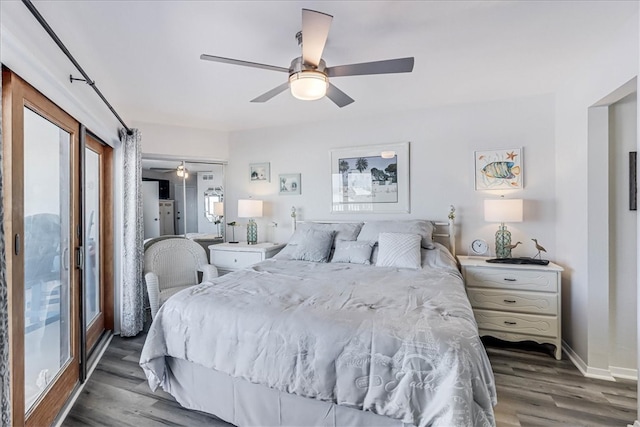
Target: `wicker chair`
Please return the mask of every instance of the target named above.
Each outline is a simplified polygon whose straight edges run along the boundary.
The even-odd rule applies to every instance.
[[[169,297],[182,290],[199,283],[198,272],[203,272],[202,281],[210,281],[219,275],[215,266],[208,263],[206,253],[202,246],[188,239],[180,238],[172,238],[156,242],[146,249],[144,255],[144,268],[145,278],[150,304],[152,318],[154,318],[158,310]]]

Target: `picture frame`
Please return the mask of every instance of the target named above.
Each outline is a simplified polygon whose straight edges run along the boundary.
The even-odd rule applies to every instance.
[[[476,151],[474,152],[475,172],[475,190],[490,190],[523,189],[523,161],[522,148],[513,148],[511,149]]]
[[[250,170],[249,173],[249,177],[251,182],[270,182],[270,163],[266,162],[264,163],[253,163],[249,165]]]
[[[330,163],[332,196],[331,203],[331,213],[410,213],[410,175],[409,142],[389,144],[342,148],[330,150]]]
[[[629,153],[629,210],[633,211],[637,210],[637,151],[633,151]]]
[[[279,174],[279,195],[301,195],[301,173],[293,173],[291,174]]]

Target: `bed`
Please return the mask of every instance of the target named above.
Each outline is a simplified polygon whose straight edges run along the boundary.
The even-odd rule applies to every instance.
[[[153,390],[160,386],[185,407],[211,413],[234,425],[407,426],[495,426],[493,411],[496,395],[492,370],[477,331],[477,327],[454,256],[444,245],[433,241],[428,221],[380,221],[352,225],[319,224],[297,229],[289,244],[277,257],[175,294],[162,306],[151,326],[139,361]],[[328,247],[316,244],[328,234],[331,238]],[[406,246],[414,258],[397,254]],[[321,252],[326,254],[322,262],[316,259]]]

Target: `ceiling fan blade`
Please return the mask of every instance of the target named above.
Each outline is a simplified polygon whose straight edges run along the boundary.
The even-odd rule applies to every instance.
[[[211,61],[230,64],[264,69],[289,73],[289,69],[287,68],[258,63],[228,58],[210,55],[206,54],[202,54],[199,59]]]
[[[327,90],[326,96],[332,101],[339,107],[341,108],[354,102],[354,100],[339,89],[335,86],[329,82],[329,86]]]
[[[269,100],[284,91],[289,87],[289,84],[290,83],[286,82],[250,101],[253,102],[265,102]]]
[[[329,77],[353,76],[358,75],[366,75],[410,72],[413,70],[414,62],[414,57],[406,57],[408,58],[403,58],[355,64],[344,65],[327,68],[326,71]]]
[[[320,62],[326,42],[333,17],[327,14],[307,9],[302,9],[302,58],[304,63],[308,65],[318,66]]]

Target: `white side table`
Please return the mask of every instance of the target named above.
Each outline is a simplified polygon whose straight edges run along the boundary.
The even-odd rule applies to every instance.
[[[563,268],[553,263],[544,266],[533,264],[521,265],[486,263],[487,258],[477,257],[459,256],[468,296],[478,325],[480,337],[486,335],[513,342],[529,340],[539,343],[549,343],[555,346],[555,358],[561,360],[561,274]]]
[[[226,274],[230,272],[245,268],[272,257],[280,251],[286,244],[276,244],[267,242],[250,245],[246,243],[225,243],[209,246],[210,256],[210,263],[216,266],[220,275]]]

